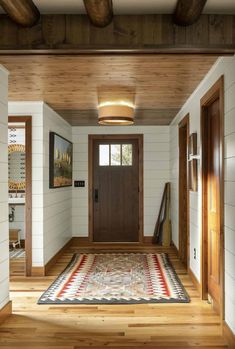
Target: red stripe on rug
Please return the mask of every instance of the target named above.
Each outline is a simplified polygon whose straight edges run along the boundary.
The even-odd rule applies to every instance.
[[[71,275],[70,277],[64,285],[62,289],[57,296],[59,298],[63,293],[68,285],[71,281],[74,276],[74,274],[78,272],[81,267],[83,267],[84,264],[87,258],[87,256],[85,255],[83,255],[79,264],[72,274]]]
[[[87,281],[89,280],[90,276],[91,275],[95,264],[96,264],[96,260],[97,256],[94,256],[94,257],[93,261],[82,282],[79,289],[78,289],[76,293],[76,297],[78,297],[83,290],[82,290],[86,285]]]
[[[146,255],[144,259],[145,270],[146,278],[147,290],[148,294],[153,296],[154,294],[154,290],[152,282],[152,279],[150,274],[150,270],[147,257]]]
[[[166,296],[170,297],[170,291],[168,287],[168,285],[163,272],[162,269],[161,265],[158,259],[158,257],[156,254],[153,256],[155,260],[155,264],[156,264],[161,276],[160,277],[164,283],[164,286],[166,290],[166,292],[165,290]]]

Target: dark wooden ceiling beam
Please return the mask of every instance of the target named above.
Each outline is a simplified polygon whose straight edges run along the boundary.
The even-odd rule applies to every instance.
[[[35,25],[39,21],[40,17],[40,13],[36,6],[35,5],[32,0],[0,0],[0,4],[10,18],[16,23],[21,26],[26,27],[31,27]]]
[[[83,0],[87,13],[88,16],[92,24],[97,27],[104,27],[111,23],[113,16],[113,11],[112,0]]]
[[[177,3],[173,18],[174,23],[181,26],[186,26],[191,25],[197,21],[201,15],[207,0],[178,0]]]
[[[25,28],[18,26],[13,22],[4,14],[0,15],[0,55],[5,54],[47,54],[118,53],[180,53],[185,54],[190,53],[235,54],[235,15],[202,15],[197,23],[182,28],[173,24],[172,19],[172,15],[162,15],[114,16],[112,24],[106,27],[101,30],[90,23],[87,15],[41,15],[40,23],[32,28]]]

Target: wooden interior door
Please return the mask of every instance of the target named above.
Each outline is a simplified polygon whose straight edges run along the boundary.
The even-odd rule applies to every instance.
[[[105,139],[93,140],[93,189],[92,187],[93,197],[92,201],[93,209],[93,242],[139,242],[139,152],[137,139],[115,139],[106,137]]]
[[[207,223],[208,249],[208,293],[216,304],[220,304],[221,300],[220,299],[220,263],[221,257],[220,253],[221,249],[220,243],[221,239],[220,222],[220,126],[219,103],[218,97],[208,108],[208,158],[207,181]]]
[[[224,312],[224,165],[223,161],[224,157],[224,80],[222,76],[201,99],[201,129],[202,151],[202,261],[202,274],[201,278],[202,294],[202,298],[211,300],[214,309],[223,316]]]
[[[186,268],[188,267],[189,249],[189,200],[188,177],[188,148],[189,126],[189,115],[187,115],[181,122],[179,125],[179,207],[179,256]]]

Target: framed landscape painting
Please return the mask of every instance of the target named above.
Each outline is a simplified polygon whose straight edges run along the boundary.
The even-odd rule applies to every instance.
[[[50,132],[49,158],[49,188],[58,188],[63,187],[72,186],[72,143],[61,136],[53,132]]]

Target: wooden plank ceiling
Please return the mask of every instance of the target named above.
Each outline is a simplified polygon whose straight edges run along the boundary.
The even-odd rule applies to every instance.
[[[38,101],[42,100],[47,103],[72,125],[97,125],[97,107],[100,102],[119,100],[127,100],[134,103],[136,109],[135,124],[156,125],[168,125],[217,59],[216,55],[120,55],[70,55],[63,56],[57,55],[36,55],[0,56],[0,63],[10,71],[9,82],[9,101]]]

